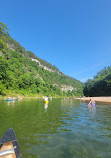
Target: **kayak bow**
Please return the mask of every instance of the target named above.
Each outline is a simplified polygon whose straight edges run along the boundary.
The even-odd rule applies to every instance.
[[[14,128],[9,128],[0,140],[0,157],[3,158],[22,158],[22,156],[19,150],[19,148],[15,134],[14,130],[12,129]]]

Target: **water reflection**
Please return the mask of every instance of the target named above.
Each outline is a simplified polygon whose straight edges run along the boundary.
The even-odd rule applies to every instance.
[[[44,108],[46,113],[48,107],[48,103],[44,103]]]
[[[80,105],[81,101],[80,103],[80,100],[75,100],[72,98],[63,98],[62,100],[61,98],[61,102],[62,106],[73,106]]]
[[[7,102],[8,106],[13,105],[14,106],[15,101],[13,100],[14,101],[9,101]]]
[[[20,98],[16,100],[6,101],[4,102],[9,106],[10,105],[14,105],[14,104],[22,101],[22,98]]]
[[[89,109],[89,111],[95,111],[96,110],[96,106],[90,106]]]

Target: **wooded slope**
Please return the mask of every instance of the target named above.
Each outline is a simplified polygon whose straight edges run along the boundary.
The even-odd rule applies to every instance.
[[[78,96],[83,95],[83,83],[73,78],[66,75],[61,72],[54,66],[44,60],[38,58],[35,54],[30,51],[26,51],[25,48],[20,45],[20,44],[10,37],[7,26],[4,24],[0,22],[0,95],[5,95],[13,93],[15,94],[19,94],[26,95],[24,94],[30,95],[35,94],[39,94],[51,96],[72,96],[70,95]]]

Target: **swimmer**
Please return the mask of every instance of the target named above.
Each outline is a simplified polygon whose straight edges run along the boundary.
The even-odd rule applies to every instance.
[[[90,100],[90,101],[88,105],[90,107],[94,107],[95,105],[95,101],[91,99]]]

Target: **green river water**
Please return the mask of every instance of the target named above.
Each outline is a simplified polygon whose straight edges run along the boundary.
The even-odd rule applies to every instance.
[[[88,108],[87,103],[84,103],[78,100],[70,99],[52,99],[48,105],[44,105],[44,101],[41,99],[28,99],[19,101],[12,102],[0,101],[0,138],[4,134],[7,129],[11,127],[14,128],[17,138],[18,142],[23,158],[111,158],[111,105],[105,105],[100,103],[96,104],[96,108]]]

